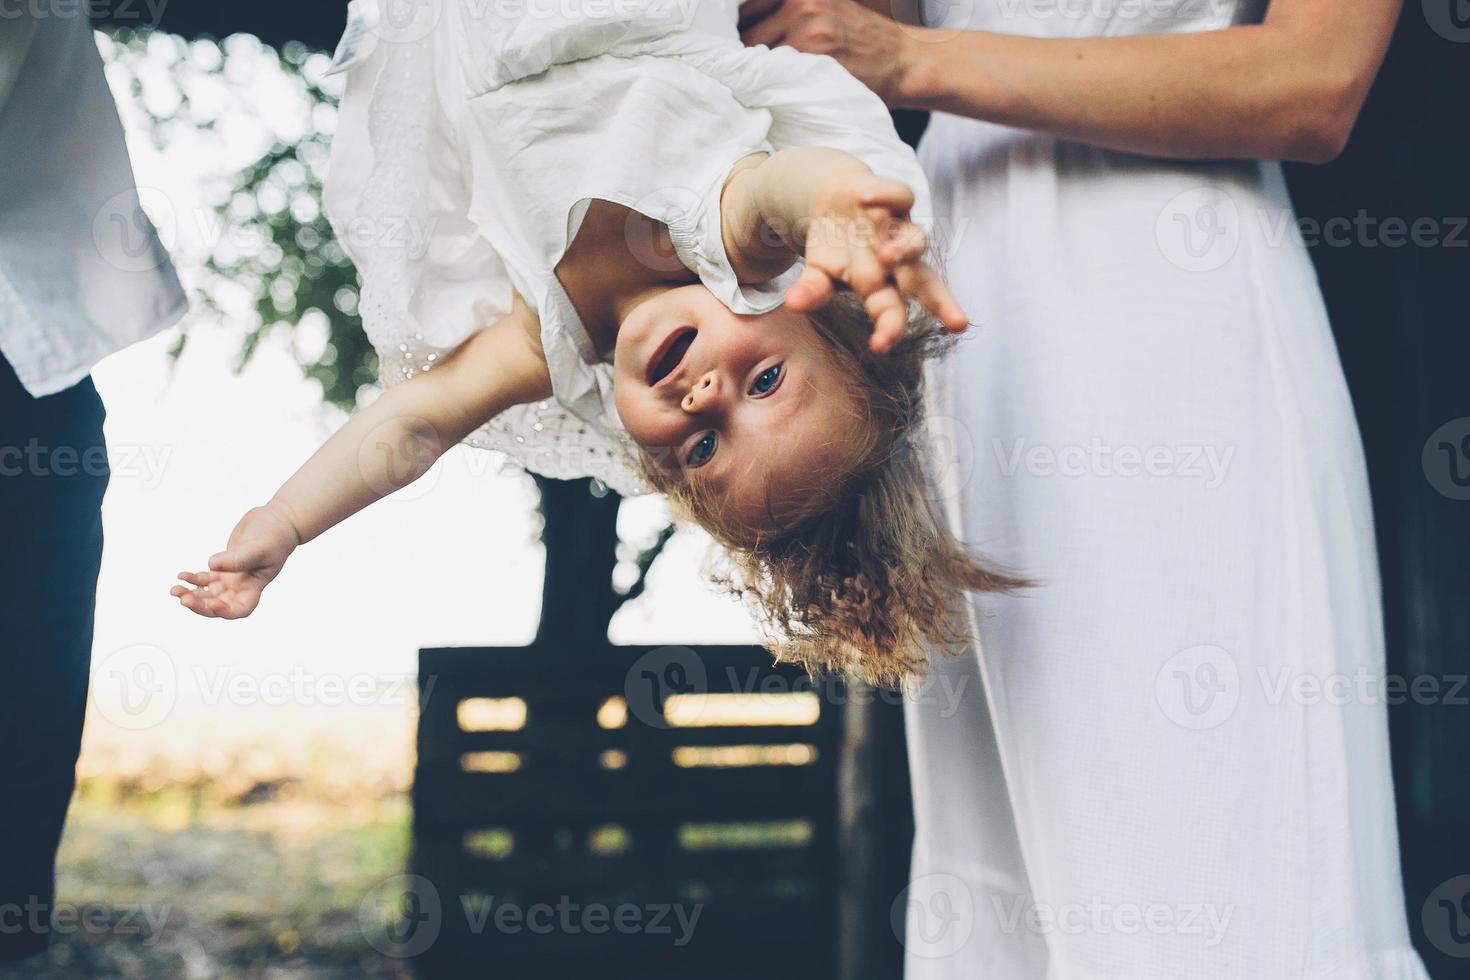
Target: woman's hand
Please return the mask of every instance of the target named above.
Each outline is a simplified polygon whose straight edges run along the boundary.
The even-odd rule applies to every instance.
[[[969,321],[945,283],[923,260],[928,241],[923,231],[908,218],[914,195],[905,184],[860,171],[841,171],[823,180],[815,195],[810,219],[805,229],[805,270],[789,289],[784,302],[798,313],[818,308],[830,299],[837,282],[844,283],[860,296],[875,327],[869,344],[875,353],[886,353],[904,337],[908,318],[906,297],[913,297],[951,332],[964,331]]]
[[[740,7],[741,36],[746,44],[775,47],[784,43],[804,52],[832,56],[890,105],[897,104],[903,84],[915,61],[914,38],[902,25],[852,0],[746,0]]]
[[[258,605],[262,591],[280,572],[286,560],[300,543],[298,533],[288,518],[267,506],[253,508],[244,515],[230,536],[226,550],[211,556],[208,572],[181,572],[178,577],[189,585],[174,585],[169,593],[179,598],[181,605],[202,616],[213,618],[236,619],[248,616]]]

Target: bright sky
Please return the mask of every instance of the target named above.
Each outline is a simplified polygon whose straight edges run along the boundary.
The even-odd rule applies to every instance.
[[[113,475],[104,506],[105,550],[99,585],[94,652],[94,695],[82,770],[131,769],[160,754],[189,767],[206,755],[208,768],[224,766],[240,746],[267,738],[292,751],[326,735],[333,746],[407,759],[411,699],[394,681],[414,674],[420,646],[520,644],[530,640],[539,611],[542,557],[533,522],[534,484],[516,469],[500,472],[490,454],[457,446],[419,483],[362,512],[297,552],[249,619],[230,622],[198,618],[167,594],[179,569],[202,569],[247,508],[262,503],[346,417],[321,403],[318,386],[303,379],[284,336],[272,336],[240,375],[232,371],[244,325],[192,318],[186,352],[176,366],[166,356],[178,327],[106,359],[92,375],[107,408],[106,432]],[[278,79],[273,60],[258,52],[260,69],[239,92],[190,91],[191,100],[221,114],[223,137],[176,138],[161,152],[149,140],[147,120],[113,75],[142,196],[186,280],[199,275],[208,227],[205,187],[256,158],[271,138],[251,116],[258,112],[286,129],[303,111],[299,97]],[[747,642],[754,636],[742,609],[705,586],[698,569],[705,545],[701,536],[682,531],[656,564],[645,595],[618,614],[612,639],[627,643]],[[623,505],[624,534],[646,534],[663,518],[661,502],[647,498]],[[166,99],[166,87],[151,88],[144,73],[144,99]]]

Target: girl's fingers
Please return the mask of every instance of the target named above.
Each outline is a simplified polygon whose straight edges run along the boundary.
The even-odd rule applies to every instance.
[[[943,280],[927,266],[921,263],[911,263],[896,270],[895,277],[904,293],[914,297],[932,314],[937,318],[945,329],[956,333],[964,331],[969,325],[968,317],[960,306]]]
[[[212,570],[221,572],[232,571],[236,572],[249,570],[264,563],[266,556],[264,546],[257,544],[244,544],[239,547],[220,552],[210,557],[209,565]]]
[[[862,205],[870,207],[885,207],[904,214],[914,205],[914,195],[912,189],[905,183],[894,180],[878,179],[859,193],[859,201]]]
[[[182,605],[198,615],[213,618],[214,614],[211,610],[208,601],[210,597],[205,593],[191,591],[179,598]]]
[[[797,312],[805,312],[820,308],[830,299],[833,293],[833,281],[826,273],[809,263],[795,282],[789,287],[784,300],[786,307]]]
[[[888,286],[873,293],[865,299],[864,306],[874,325],[869,347],[876,353],[882,354],[887,352],[903,338],[907,324],[907,306],[901,294],[896,287]]]
[[[869,296],[885,287],[889,282],[889,275],[875,254],[870,251],[862,250],[852,256],[845,279],[855,292],[866,301]]]
[[[903,221],[891,228],[889,240],[882,245],[879,251],[881,261],[890,269],[895,269],[899,266],[921,260],[927,248],[927,237],[922,228],[911,222]]]
[[[212,584],[216,578],[215,574],[207,571],[198,573],[186,571],[181,571],[178,576],[179,579],[195,586],[204,586]]]

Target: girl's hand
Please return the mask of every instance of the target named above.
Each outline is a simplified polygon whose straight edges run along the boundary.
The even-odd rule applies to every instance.
[[[801,313],[818,308],[829,300],[838,282],[847,284],[862,300],[875,328],[869,345],[875,353],[886,353],[904,336],[908,319],[906,297],[914,298],[950,332],[965,331],[969,320],[942,279],[923,261],[928,237],[908,217],[914,199],[911,189],[901,182],[881,179],[869,172],[845,171],[826,178],[818,190],[805,236],[805,270],[786,292],[786,306]]]
[[[181,572],[178,577],[189,585],[174,585],[169,593],[179,598],[181,605],[199,615],[211,618],[238,619],[249,615],[258,605],[262,591],[280,572],[286,560],[300,543],[296,529],[288,519],[267,506],[253,508],[244,515],[230,536],[226,550],[211,556],[208,572]]]

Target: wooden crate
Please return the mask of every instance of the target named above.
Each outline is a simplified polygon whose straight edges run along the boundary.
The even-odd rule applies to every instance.
[[[811,980],[834,976],[839,697],[755,647],[603,647],[569,655],[535,648],[450,648],[421,650],[419,752],[414,792],[414,870],[439,905],[439,927],[412,952],[423,975],[493,977],[624,977],[711,980],[794,977]]]

